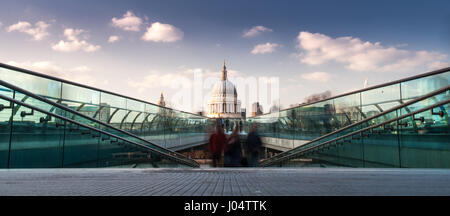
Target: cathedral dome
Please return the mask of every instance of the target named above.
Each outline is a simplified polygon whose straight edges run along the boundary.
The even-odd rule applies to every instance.
[[[233,118],[240,118],[240,101],[238,100],[237,91],[235,85],[227,79],[227,72],[225,64],[225,60],[224,63],[220,80],[213,86],[211,93],[211,97],[208,103],[208,112],[207,117]]]
[[[211,96],[214,97],[237,97],[237,92],[235,87],[233,83],[228,80],[219,80],[213,87],[211,92]]]

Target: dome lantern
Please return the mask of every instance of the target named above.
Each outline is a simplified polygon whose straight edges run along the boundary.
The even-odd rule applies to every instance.
[[[221,78],[222,81],[227,80],[227,72],[225,63],[225,59],[224,59],[222,71]]]

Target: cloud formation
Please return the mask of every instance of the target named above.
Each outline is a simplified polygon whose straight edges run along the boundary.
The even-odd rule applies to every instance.
[[[110,36],[108,40],[109,43],[113,43],[119,40],[119,37],[115,35],[111,36]]]
[[[212,71],[208,69],[198,68],[187,68],[183,66],[178,68],[181,70],[174,72],[164,72],[152,70],[146,75],[141,79],[138,80],[128,79],[128,85],[133,88],[136,88],[141,93],[149,89],[173,88],[175,82],[182,80],[190,83],[194,81],[192,79],[195,74],[199,75],[200,72],[203,79],[214,79],[214,83],[219,80],[221,72],[219,71]],[[239,71],[233,70],[227,70],[230,79],[243,75]]]
[[[171,88],[174,82],[178,80],[188,80],[188,79],[185,75],[178,73],[163,73],[158,71],[152,70],[151,72],[137,81],[136,80],[128,79],[128,85],[136,89],[140,93],[142,93],[148,89],[157,88]]]
[[[244,32],[243,37],[253,37],[258,35],[262,33],[263,32],[272,32],[273,30],[263,26],[255,26],[251,28],[251,29]]]
[[[328,73],[324,72],[313,72],[309,73],[306,73],[301,75],[301,78],[312,81],[327,82],[331,77],[332,76]]]
[[[356,71],[379,71],[383,72],[410,71],[424,68],[429,70],[436,69],[444,65],[448,65],[448,62],[444,62],[447,56],[438,52],[420,51],[412,51],[400,49],[393,47],[384,47],[378,42],[374,43],[349,36],[345,37],[332,38],[326,35],[318,33],[313,33],[302,31],[297,38],[297,46],[301,51],[299,57],[301,62],[310,65],[319,65],[328,62],[333,61],[344,64],[348,69]]]
[[[68,68],[62,67],[58,65],[51,61],[41,61],[33,62],[29,61],[23,62],[8,61],[7,64],[27,69],[59,78],[66,79],[71,81],[88,85],[92,85],[105,84],[109,81],[106,80],[101,82],[100,83],[96,82],[96,78],[92,76],[92,69],[84,65],[82,65],[72,68]]]
[[[39,21],[34,24],[34,26],[28,22],[20,21],[17,23],[12,25],[7,28],[7,32],[18,31],[32,36],[34,40],[38,41],[43,39],[47,36],[49,35],[47,28],[51,25],[41,21]],[[0,25],[1,27],[1,22]]]
[[[61,67],[57,66],[53,62],[49,61],[45,61],[31,62],[30,61],[22,62],[9,61],[7,64],[22,68],[28,69],[34,71],[61,78],[63,76],[61,71],[62,71]]]
[[[89,43],[85,40],[83,40],[79,38],[80,34],[84,33],[86,31],[81,29],[76,29],[68,28],[64,30],[64,35],[68,41],[60,40],[58,43],[53,45],[52,48],[53,50],[63,52],[74,52],[80,50],[84,51],[85,52],[94,52],[100,49],[102,47],[99,45],[94,45]]]
[[[169,24],[165,24],[157,22],[155,22],[149,27],[148,27],[146,32],[142,37],[142,39],[146,41],[161,42],[174,42],[182,39],[184,35],[184,33],[179,29]]]
[[[127,11],[123,16],[122,18],[117,18],[113,17],[112,20],[112,25],[115,27],[122,29],[126,31],[140,31],[140,27],[143,22],[142,23],[142,19],[134,15],[134,13],[130,11]]]
[[[271,53],[275,51],[277,47],[281,46],[280,45],[275,43],[268,43],[270,42],[263,44],[259,44],[255,46],[251,52],[253,54],[262,54]]]

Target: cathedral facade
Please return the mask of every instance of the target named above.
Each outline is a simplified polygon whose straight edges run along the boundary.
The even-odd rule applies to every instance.
[[[220,79],[213,87],[211,93],[211,97],[207,105],[207,117],[213,118],[230,119],[236,119],[241,118],[241,103],[238,97],[236,89],[233,83],[228,80],[226,66],[224,61],[221,75]]]

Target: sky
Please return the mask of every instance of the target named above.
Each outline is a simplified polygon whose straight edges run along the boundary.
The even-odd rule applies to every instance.
[[[172,0],[151,1],[81,0],[2,0],[0,11],[0,62],[25,68],[155,103],[163,91],[169,106],[191,112],[199,111],[206,103],[212,83],[217,80],[225,58],[230,79],[274,77],[278,79],[278,101],[283,109],[303,101],[307,96],[329,90],[334,95],[450,66],[450,1],[379,0],[355,1],[259,1],[233,0],[225,1],[203,0],[178,1]],[[202,100],[193,100],[187,105],[181,102],[186,92],[195,92],[195,78],[201,72],[204,82],[200,84]],[[246,96],[245,88],[241,88],[239,98],[247,109],[256,99]]]

